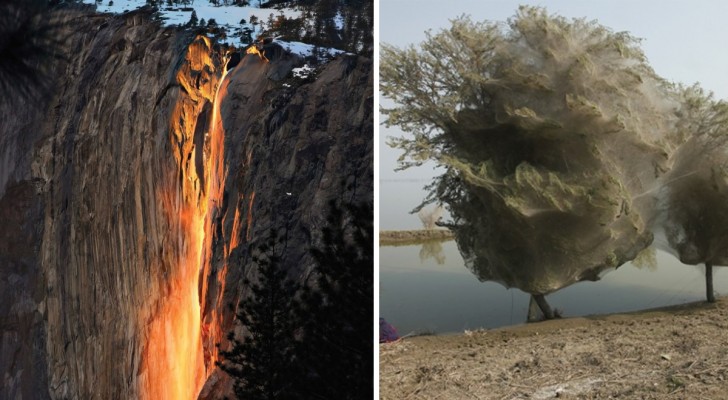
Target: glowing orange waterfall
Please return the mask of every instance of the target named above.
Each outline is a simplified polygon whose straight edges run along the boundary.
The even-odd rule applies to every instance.
[[[209,276],[212,269],[213,235],[213,221],[219,212],[223,194],[227,172],[224,162],[224,140],[225,134],[220,109],[221,102],[226,97],[229,81],[225,79],[228,71],[224,71],[215,96],[210,127],[209,148],[209,161],[205,161],[207,179],[205,191],[208,195],[207,204],[207,215],[203,229],[204,241],[202,259],[202,271],[205,276]],[[207,305],[209,309],[202,324],[203,333],[202,338],[204,350],[204,365],[213,366],[218,359],[218,351],[216,344],[222,341],[223,335],[218,307],[222,301],[225,279],[227,272],[227,251],[223,263],[216,275],[218,290],[214,299]],[[208,290],[208,281],[203,280],[200,293],[207,294]]]
[[[202,354],[202,345],[200,337],[200,304],[198,296],[199,259],[203,236],[193,232],[201,232],[203,218],[194,211],[190,212],[180,208],[179,260],[179,271],[172,271],[166,287],[168,292],[162,294],[163,298],[161,307],[150,326],[147,349],[144,355],[147,374],[146,386],[142,392],[142,399],[179,400],[196,399],[206,377]]]
[[[204,296],[207,290],[207,284],[204,278],[200,289],[200,275],[207,273],[212,243],[212,216],[219,208],[225,181],[224,152],[224,134],[220,113],[220,101],[225,97],[227,85],[224,72],[215,94],[211,119],[204,148],[192,148],[190,159],[195,160],[195,153],[203,150],[204,180],[197,176],[194,168],[181,168],[183,185],[173,194],[161,194],[172,225],[170,229],[177,231],[176,253],[163,256],[164,265],[176,265],[177,269],[164,272],[164,276],[159,278],[162,292],[153,315],[147,317],[148,332],[147,341],[142,359],[141,398],[145,400],[191,400],[196,399],[217,358],[217,353],[210,355],[202,341],[210,335],[210,326],[201,322],[201,303],[200,292]],[[225,275],[223,270],[217,277],[224,282]],[[205,182],[203,189],[196,186],[199,181]],[[213,331],[219,330],[213,321]],[[215,340],[219,340],[220,334],[215,334]],[[186,179],[194,184],[186,184]]]

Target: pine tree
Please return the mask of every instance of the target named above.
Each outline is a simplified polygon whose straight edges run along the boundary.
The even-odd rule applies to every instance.
[[[298,305],[295,299],[296,287],[280,266],[280,257],[274,253],[275,241],[275,233],[272,233],[266,244],[253,251],[253,264],[257,266],[258,276],[257,283],[246,280],[242,283],[249,288],[250,294],[239,302],[237,318],[246,332],[241,339],[232,332],[227,336],[234,346],[230,351],[222,351],[223,362],[216,364],[224,371],[234,378],[236,396],[241,399],[292,399],[299,398],[294,392],[296,378],[300,375],[295,354],[295,335],[298,323],[291,316],[297,313]]]
[[[302,294],[304,329],[300,353],[303,365],[308,369],[308,378],[301,390],[306,398],[343,399],[369,399],[373,397],[373,257],[373,212],[370,204],[346,207],[345,211],[331,202],[327,228],[323,230],[323,245],[310,250],[316,262],[312,285],[305,287]]]
[[[198,22],[198,17],[195,10],[193,10],[191,14],[190,21],[189,19],[188,25],[192,27],[193,27],[197,26]]]

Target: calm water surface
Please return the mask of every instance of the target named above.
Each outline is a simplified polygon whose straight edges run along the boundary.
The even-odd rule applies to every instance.
[[[397,329],[400,335],[425,332],[442,333],[456,333],[467,329],[490,328],[525,323],[530,296],[517,289],[507,289],[495,282],[480,282],[465,266],[454,241],[435,244],[394,247],[380,246],[380,314]],[[563,289],[546,297],[550,304],[561,311],[565,317],[631,311],[704,300],[705,296],[704,270],[702,266],[683,265],[671,255],[657,251],[657,266],[637,268],[630,263],[608,273],[599,282],[582,282]],[[716,267],[714,271],[714,286],[718,295],[728,292],[728,268]]]
[[[401,335],[417,332],[453,333],[467,329],[490,328],[525,323],[530,296],[517,289],[507,289],[495,282],[481,282],[465,267],[454,240],[436,246],[431,244],[426,246],[380,247],[380,315],[397,328]],[[671,255],[657,251],[655,268],[638,268],[628,263],[608,273],[599,282],[582,282],[563,289],[546,297],[550,304],[562,311],[564,316],[579,316],[630,311],[705,300],[704,267],[683,265]],[[380,142],[380,230],[418,229],[422,226],[417,216],[408,213],[427,195],[422,187],[440,172],[431,164],[394,173],[400,152],[385,145],[385,136],[400,136],[401,132],[383,127],[383,136]],[[718,295],[728,293],[728,267],[715,267],[714,272],[714,286]]]

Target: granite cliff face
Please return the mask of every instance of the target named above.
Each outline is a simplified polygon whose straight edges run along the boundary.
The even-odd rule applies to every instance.
[[[212,237],[212,262],[202,274],[207,277],[203,313],[203,329],[211,333],[205,344],[206,352],[214,353],[214,343],[221,342],[224,348],[227,343],[223,333],[232,329],[232,311],[220,316],[219,311],[238,301],[246,289],[237,284],[248,271],[245,267],[250,261],[247,244],[265,240],[268,229],[274,228],[286,233],[281,263],[290,267],[292,276],[305,275],[313,263],[307,249],[321,242],[321,229],[326,223],[328,202],[335,199],[339,204],[372,201],[373,181],[372,170],[373,94],[372,65],[369,60],[352,56],[337,59],[324,66],[310,82],[297,85],[295,80],[278,81],[295,63],[288,54],[278,54],[274,47],[265,52],[271,61],[267,63],[254,56],[246,56],[240,64],[227,74],[220,87],[227,92],[220,104],[225,137],[225,164],[228,169],[224,193],[219,207],[212,208],[208,214],[217,224]],[[224,382],[224,376],[215,370],[202,394],[217,399],[220,381]]]
[[[224,375],[215,370],[216,345],[232,327],[233,312],[227,307],[247,290],[238,283],[248,274],[248,245],[262,239],[270,227],[286,230],[285,260],[292,276],[304,275],[312,263],[305,249],[319,241],[328,201],[372,201],[373,80],[371,60],[353,56],[339,57],[320,68],[314,78],[293,79],[289,71],[303,61],[273,45],[266,50],[270,63],[255,55],[246,55],[237,66],[225,74],[222,52],[207,39],[159,26],[140,13],[116,17],[74,14],[64,15],[72,29],[65,58],[53,64],[56,90],[48,105],[24,104],[22,100],[0,100],[0,213],[3,223],[0,227],[0,376],[3,380],[0,398],[77,399],[182,399],[218,397],[230,387]]]

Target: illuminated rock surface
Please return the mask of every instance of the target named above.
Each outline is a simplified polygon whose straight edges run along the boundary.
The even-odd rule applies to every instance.
[[[0,376],[3,380],[0,398],[107,399],[193,399],[204,384],[204,398],[219,398],[230,385],[214,367],[215,345],[231,327],[233,314],[228,307],[246,290],[238,286],[248,261],[247,246],[273,224],[289,228],[286,259],[296,277],[312,264],[305,249],[317,240],[329,199],[372,199],[372,66],[369,60],[352,56],[333,60],[307,82],[283,80],[300,60],[271,48],[268,63],[249,55],[224,78],[217,103],[213,105],[224,62],[207,40],[147,22],[142,12],[118,17],[71,14],[73,26],[66,60],[53,66],[57,89],[47,108],[1,100],[0,149],[0,213],[3,223],[0,227]],[[341,190],[342,180],[356,189]]]

